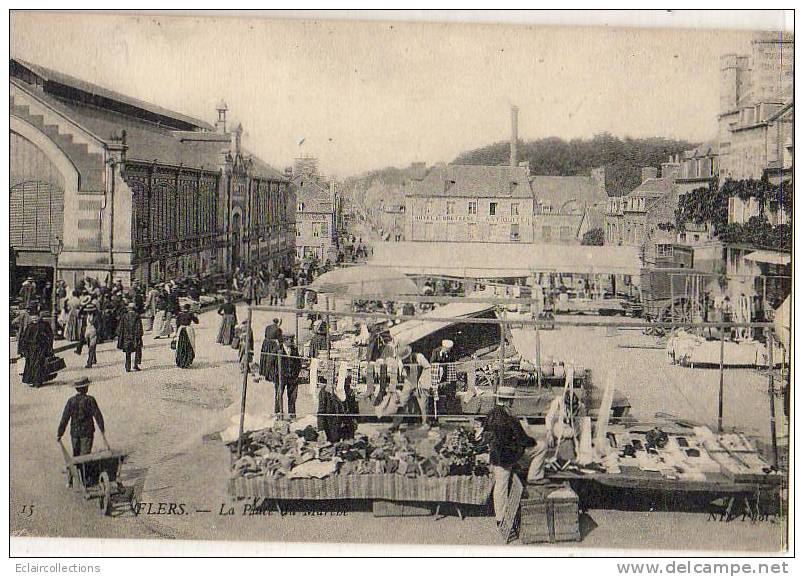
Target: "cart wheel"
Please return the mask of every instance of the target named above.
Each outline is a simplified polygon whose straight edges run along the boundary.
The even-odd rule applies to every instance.
[[[108,473],[104,471],[100,473],[98,484],[100,492],[99,501],[99,506],[105,515],[110,515],[111,511],[111,485],[108,474]]]

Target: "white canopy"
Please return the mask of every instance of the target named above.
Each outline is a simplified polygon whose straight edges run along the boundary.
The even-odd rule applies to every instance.
[[[370,265],[391,267],[409,274],[425,274],[477,278],[526,277],[535,272],[553,272],[569,274],[592,273],[638,275],[641,267],[638,248],[629,246],[595,246],[548,244],[484,243],[473,242],[410,242],[384,243],[376,246]]]
[[[744,258],[755,262],[759,262],[777,265],[786,265],[790,264],[791,260],[790,254],[780,251],[762,250],[758,250],[748,254]]]
[[[461,317],[473,317],[494,307],[485,303],[468,303],[454,302],[436,308],[422,315],[422,320],[410,320],[391,327],[389,331],[392,337],[399,347],[410,344],[451,324],[447,322],[423,320],[428,317],[439,318],[455,318],[457,322]]]

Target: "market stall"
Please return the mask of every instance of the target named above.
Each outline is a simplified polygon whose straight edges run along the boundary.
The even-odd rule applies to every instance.
[[[557,438],[555,454],[547,460],[547,479],[523,486],[518,482],[513,483],[503,521],[499,528],[502,537],[509,542],[517,532],[521,543],[554,542],[581,539],[578,514],[591,506],[607,508],[619,502],[629,508],[637,506],[643,496],[647,496],[651,512],[658,496],[666,508],[676,502],[699,508],[714,520],[729,521],[741,516],[756,521],[778,513],[785,477],[762,458],[754,442],[741,433],[716,434],[704,426],[689,427],[669,423],[637,424],[626,427],[597,422],[593,441],[591,422],[580,418],[580,433]],[[571,444],[571,453],[558,449]],[[518,527],[512,520],[519,518]]]
[[[236,453],[236,443],[230,444],[233,454],[232,476],[229,483],[229,494],[236,499],[305,500],[326,500],[351,499],[427,503],[450,503],[464,505],[484,505],[488,500],[493,484],[488,465],[488,446],[478,439],[473,430],[459,427],[401,426],[374,425],[365,433],[358,431],[353,438],[346,438],[331,442],[324,431],[317,427],[315,418],[306,417],[292,422],[278,420],[270,427],[246,433],[240,458]]]

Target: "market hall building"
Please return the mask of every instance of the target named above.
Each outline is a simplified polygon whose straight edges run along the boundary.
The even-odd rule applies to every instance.
[[[225,103],[219,104],[215,126],[21,60],[10,59],[10,243],[16,258],[16,278],[30,273],[51,280],[54,265],[69,287],[84,277],[153,283],[193,274],[222,273],[255,263],[274,270],[291,267],[295,250],[295,204],[287,178],[241,146],[242,126],[227,131]]]

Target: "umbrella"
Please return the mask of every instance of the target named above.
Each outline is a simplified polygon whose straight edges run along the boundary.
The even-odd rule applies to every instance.
[[[310,286],[314,290],[321,293],[330,293],[340,296],[378,295],[384,297],[395,297],[399,295],[411,295],[419,294],[418,288],[414,282],[403,274],[393,269],[363,267],[358,266],[335,269],[319,276]]]

